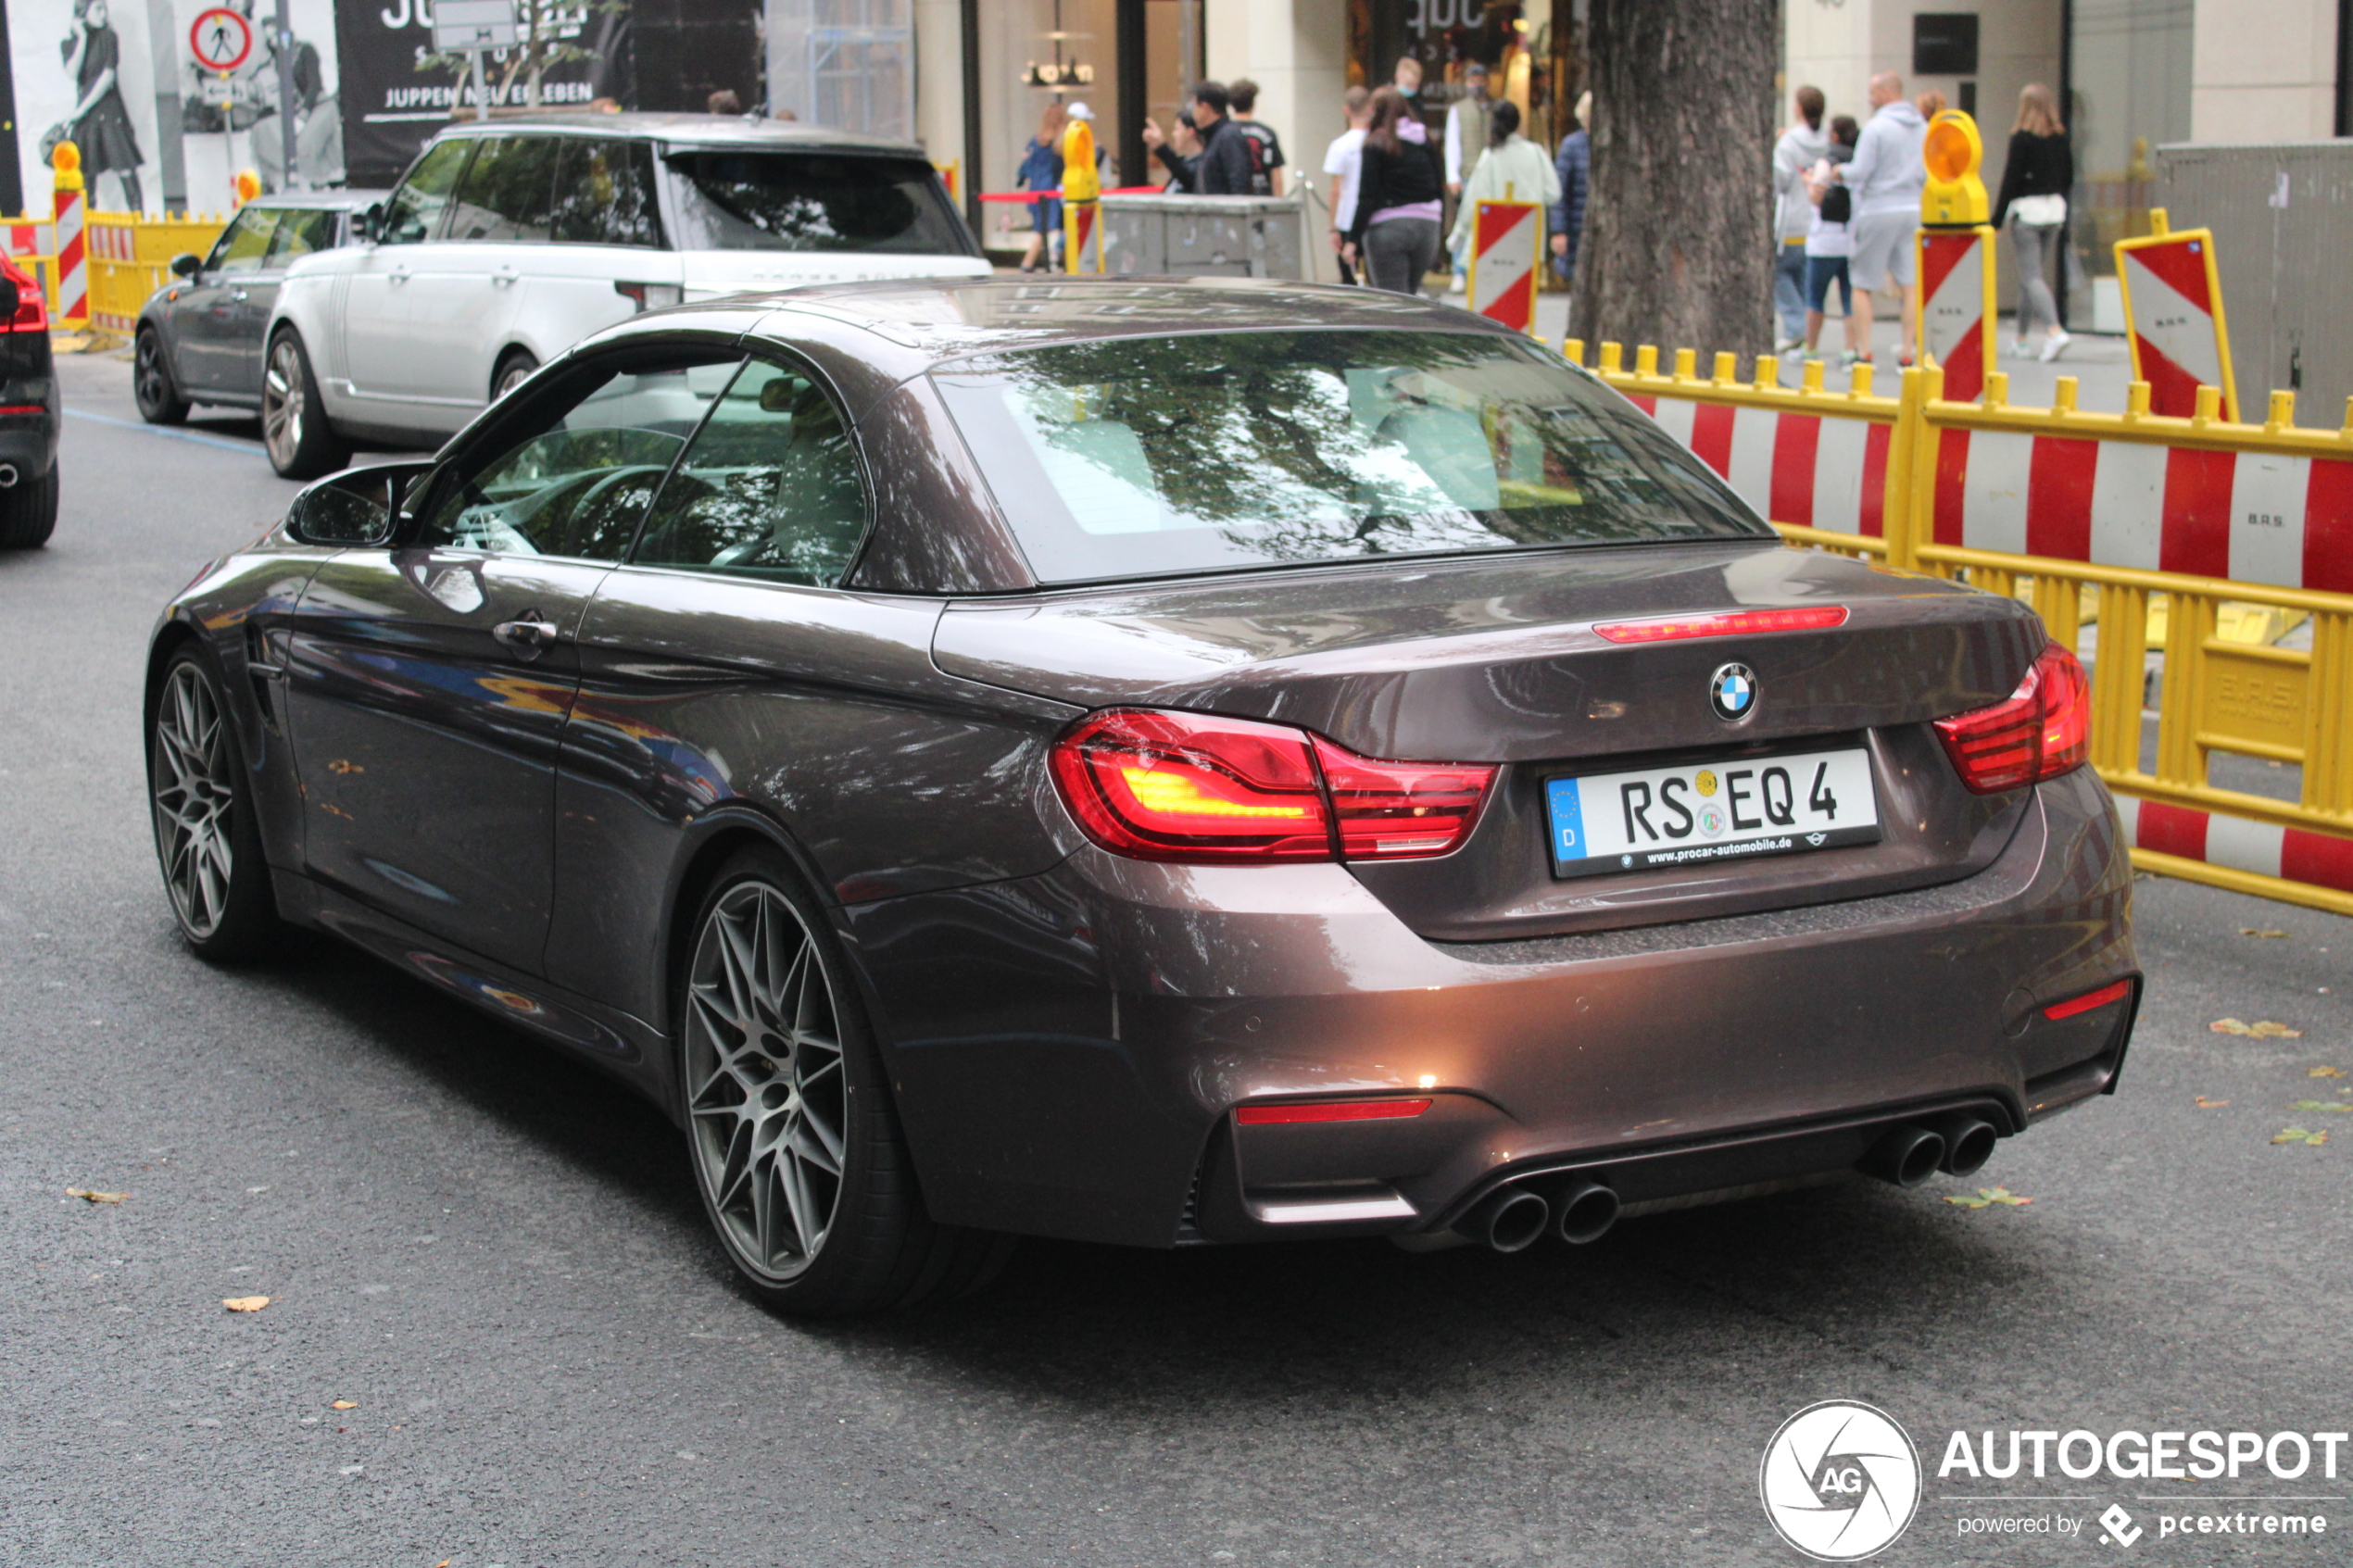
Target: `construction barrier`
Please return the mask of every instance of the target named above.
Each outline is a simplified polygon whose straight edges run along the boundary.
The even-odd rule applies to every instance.
[[[94,331],[128,336],[134,331],[139,311],[154,292],[170,280],[170,261],[182,253],[208,254],[226,224],[222,217],[185,214],[150,218],[137,214],[94,212],[89,215],[90,326]]]
[[[1856,392],[1825,392],[1817,362],[1795,388],[1778,385],[1779,361],[1762,358],[1747,382],[1730,354],[1703,380],[1688,349],[1661,375],[1655,348],[1639,348],[1630,372],[1617,344],[1602,345],[1598,370],[1718,472],[1796,546],[1830,548],[2028,599],[2060,644],[2079,648],[2093,623],[2091,764],[2118,795],[2136,865],[2164,873],[2353,915],[2353,408],[2342,430],[2296,428],[2293,393],[2273,393],[2263,425],[2223,420],[2220,389],[2202,386],[2187,419],[2151,414],[2147,383],[2133,383],[2125,412],[2097,415],[2075,408],[2076,381],[2060,378],[2052,408],[2010,407],[2006,374],[1989,372],[1981,400],[1947,400],[1940,370],[1906,370],[1897,398],[1875,396],[1860,366]],[[2213,784],[2209,759],[2216,752],[2300,770],[2293,799]],[[2276,646],[2279,633],[2309,621],[2309,647]],[[2145,733],[2153,695],[2157,733]],[[1581,363],[1582,343],[1563,346]]]
[[[1466,296],[1469,309],[1524,332],[1534,331],[1536,282],[1540,258],[1544,255],[1543,206],[1507,198],[1504,200],[1482,199],[1477,203],[1469,250]]]
[[[52,153],[54,182],[53,205],[57,283],[53,320],[68,331],[88,326],[89,312],[88,278],[83,186],[78,148],[69,141],[60,141]]]
[[[2150,208],[2150,234],[2114,243],[2116,267],[2126,319],[2134,380],[2150,383],[2150,407],[2155,413],[2187,417],[2193,413],[2200,386],[2220,388],[2223,416],[2235,421],[2239,413],[2213,237],[2208,230],[2171,231],[2167,210]]]

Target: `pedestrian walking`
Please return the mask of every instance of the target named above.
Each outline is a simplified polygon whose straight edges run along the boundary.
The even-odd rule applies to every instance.
[[[1353,285],[1358,280],[1349,256],[1347,235],[1353,218],[1356,190],[1360,179],[1361,151],[1370,117],[1371,92],[1361,86],[1349,87],[1341,101],[1348,129],[1331,142],[1321,167],[1331,179],[1329,210],[1331,247],[1338,257],[1341,283]]]
[[[2040,323],[2045,331],[2039,359],[2056,361],[2072,340],[2060,322],[2050,282],[2063,254],[2061,240],[2073,178],[2071,148],[2052,89],[2039,82],[2022,88],[1993,220],[1995,229],[2008,225],[2020,292],[2015,318],[2016,351],[2025,353],[2030,328]]]
[[[1059,192],[1063,177],[1062,140],[1069,116],[1061,101],[1050,102],[1042,112],[1037,133],[1026,146],[1014,181],[1015,188],[1038,193]],[[1056,195],[1039,194],[1030,203],[1032,226],[1018,270],[1024,273],[1036,273],[1042,262],[1049,270],[1056,270],[1054,257],[1062,237],[1061,202]]]
[[[1428,123],[1419,96],[1424,78],[1424,68],[1417,57],[1407,55],[1400,56],[1393,69],[1391,83],[1407,101],[1407,109],[1413,119]]]
[[[1450,106],[1445,119],[1443,161],[1447,203],[1455,209],[1448,220],[1459,214],[1463,186],[1471,167],[1490,144],[1491,134],[1491,118],[1497,103],[1488,95],[1489,69],[1484,64],[1472,60],[1464,71],[1464,94]],[[1452,266],[1454,288],[1459,292],[1466,286],[1466,251],[1460,245],[1453,246]]]
[[[1520,134],[1521,114],[1516,103],[1505,100],[1496,103],[1489,116],[1491,143],[1477,161],[1464,185],[1451,243],[1456,254],[1466,254],[1475,237],[1477,205],[1481,201],[1510,201],[1538,203],[1549,208],[1560,202],[1561,189],[1555,166],[1540,146]]]
[[[1845,183],[1853,200],[1853,248],[1849,270],[1856,292],[1854,318],[1868,358],[1873,316],[1872,294],[1892,282],[1901,289],[1901,364],[1909,367],[1917,358],[1918,302],[1915,249],[1925,176],[1922,151],[1926,125],[1914,105],[1905,98],[1902,79],[1886,71],[1869,79],[1869,98],[1874,112],[1861,132],[1853,159],[1833,173]]]
[[[1180,122],[1199,139],[1199,152],[1185,157],[1168,145],[1168,138],[1153,119],[1145,119],[1142,138],[1147,147],[1180,182],[1183,190],[1202,194],[1252,194],[1254,182],[1254,144],[1229,118],[1230,97],[1224,83],[1206,80],[1191,87]]]
[[[1360,153],[1361,173],[1349,240],[1373,286],[1403,294],[1418,294],[1424,278],[1438,260],[1443,185],[1440,151],[1420,121],[1413,119],[1405,96],[1392,86],[1374,94],[1365,139]]]
[[[1252,80],[1238,78],[1228,88],[1230,107],[1236,129],[1252,141],[1255,157],[1252,195],[1280,196],[1282,193],[1282,169],[1286,162],[1278,137],[1274,129],[1252,118],[1260,88]]]
[[[1931,121],[1949,107],[1948,99],[1941,90],[1931,88],[1923,91],[1917,95],[1914,101],[1915,107],[1924,121]]]
[[[1834,283],[1840,292],[1844,349],[1840,365],[1843,370],[1869,358],[1868,340],[1858,340],[1849,265],[1853,248],[1851,191],[1832,178],[1832,170],[1851,160],[1859,129],[1852,117],[1841,116],[1830,121],[1829,144],[1822,158],[1807,172],[1804,191],[1810,215],[1804,247],[1806,261],[1806,297],[1805,350],[1809,358],[1816,354],[1826,317],[1828,294]]]
[[[1592,98],[1590,89],[1580,94],[1574,107],[1576,126],[1563,137],[1555,156],[1555,175],[1562,194],[1547,215],[1554,270],[1566,282],[1574,275],[1590,186],[1590,119]]]
[[[1808,85],[1798,88],[1793,99],[1797,118],[1778,139],[1771,162],[1775,192],[1774,250],[1774,296],[1780,330],[1775,351],[1782,354],[1801,345],[1806,324],[1806,242],[1817,211],[1806,187],[1806,174],[1821,162],[1831,142],[1823,123],[1826,105],[1821,89]]]

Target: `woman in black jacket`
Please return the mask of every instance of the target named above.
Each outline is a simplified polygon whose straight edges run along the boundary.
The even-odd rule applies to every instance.
[[[1403,94],[1392,86],[1378,90],[1370,100],[1371,118],[1362,149],[1353,221],[1348,236],[1352,256],[1362,255],[1364,270],[1373,287],[1415,295],[1438,258],[1443,186],[1439,150]]]
[[[2069,139],[2050,87],[2032,82],[2021,90],[2019,113],[2012,133],[1993,222],[1997,229],[2009,220],[2020,293],[2016,318],[2016,352],[2025,352],[2030,326],[2040,321],[2046,334],[2038,358],[2046,362],[2056,360],[2071,340],[2061,325],[2048,279],[2060,262],[2062,232],[2074,173]]]

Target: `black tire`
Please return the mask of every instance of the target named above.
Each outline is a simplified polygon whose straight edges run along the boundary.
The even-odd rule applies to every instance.
[[[149,794],[159,863],[182,937],[199,958],[230,962],[261,956],[273,947],[281,930],[248,779],[220,674],[199,646],[188,643],[172,655],[165,669],[148,727]]]
[[[741,850],[720,869],[686,926],[673,992],[690,1160],[707,1215],[741,1277],[772,1309],[796,1316],[832,1317],[898,1309],[984,1287],[1010,1258],[1013,1237],[936,1223],[927,1215],[857,989],[823,913],[782,853],[764,847]],[[831,1204],[821,1224],[804,1223],[825,1200]],[[795,976],[821,986],[796,992]],[[798,1245],[805,1231],[816,1232],[814,1246]]]
[[[20,476],[15,485],[0,490],[0,549],[31,549],[44,546],[53,533],[59,503],[59,464],[53,462],[48,471],[37,478]]]
[[[152,326],[141,326],[135,337],[133,398],[144,420],[149,423],[170,426],[184,423],[191,406],[180,394],[159,331]]]
[[[515,348],[501,357],[494,372],[490,386],[490,402],[497,403],[539,368],[539,362],[528,350]]]
[[[324,410],[307,352],[297,333],[286,329],[271,339],[265,359],[261,409],[265,449],[275,472],[287,479],[307,480],[336,471],[348,465],[350,449],[333,426]]]

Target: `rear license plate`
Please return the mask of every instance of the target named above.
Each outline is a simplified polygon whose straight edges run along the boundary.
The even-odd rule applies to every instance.
[[[1553,779],[1546,781],[1547,813],[1554,875],[1567,877],[1707,863],[1878,842],[1881,837],[1869,753],[1852,748]]]

